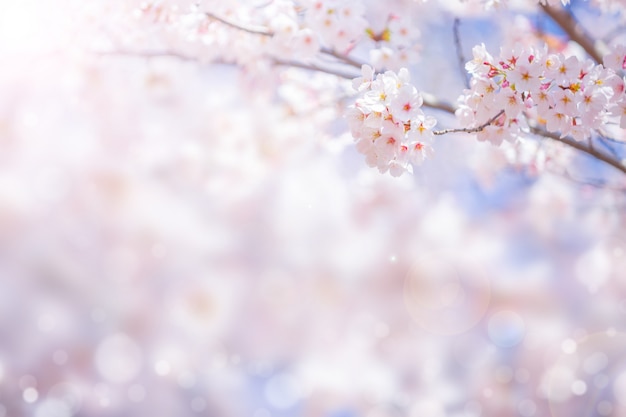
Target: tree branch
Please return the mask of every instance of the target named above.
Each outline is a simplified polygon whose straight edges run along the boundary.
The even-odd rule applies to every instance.
[[[260,27],[246,26],[236,23],[230,21],[226,19],[220,17],[210,12],[206,12],[205,15],[209,18],[215,20],[228,26],[232,28],[252,34],[271,37],[273,33],[264,27]]]
[[[481,131],[485,128],[493,123],[503,114],[504,114],[504,110],[501,111],[484,123],[476,127],[472,128],[468,128],[446,129],[432,132],[437,135],[442,135],[452,133],[477,133]]]
[[[335,50],[326,47],[322,47],[320,52],[331,56],[346,64],[354,67],[360,69],[364,63],[358,61],[346,55],[340,53]]]
[[[195,57],[186,55],[173,51],[138,51],[116,50],[118,51],[100,52],[99,55],[111,55],[144,58],[174,58],[183,61],[190,61],[198,63],[201,63],[201,60]],[[340,78],[351,79],[355,78],[355,75],[333,69],[324,68],[317,65],[301,62],[277,59],[272,57],[266,57],[273,65],[284,66],[289,66],[313,71],[322,72],[340,77]],[[237,65],[233,62],[216,61],[214,60],[210,63],[230,65]]]
[[[350,80],[355,78],[358,76],[350,73],[335,69],[322,67],[316,64],[302,62],[298,61],[290,60],[286,60],[275,58],[270,58],[274,65],[283,66],[287,66],[330,74],[346,79]]]
[[[549,132],[543,128],[535,127],[531,127],[530,129],[533,134],[540,136],[565,144],[589,155],[605,163],[626,174],[626,166],[619,160],[615,157],[606,154],[596,149],[592,146],[584,144],[568,137],[561,137],[558,133]],[[488,126],[496,121],[504,112],[502,109],[501,111],[484,123],[479,126],[472,128],[468,128],[446,129],[438,131],[434,131],[433,134],[438,135],[442,135],[450,133],[476,133],[481,131]],[[449,111],[447,108],[441,109],[442,110]]]
[[[423,100],[423,107],[432,108],[430,109],[440,110],[450,114],[454,115],[456,111],[456,107],[449,103],[438,99],[434,95],[424,92],[420,92]]]
[[[573,16],[564,9],[546,5],[541,5],[543,11],[547,15],[565,31],[571,40],[572,40],[579,44],[596,63],[600,64],[603,60],[603,54],[606,53],[606,47],[601,41],[596,41],[590,36],[586,32]]]
[[[453,24],[453,34],[455,47],[460,69],[464,82],[465,87],[469,89],[469,81],[468,74],[465,70],[465,66],[466,60],[463,54],[463,49],[462,49],[460,33],[459,29],[460,23],[460,19],[455,17]]]
[[[98,52],[98,55],[107,56],[105,55],[119,56],[123,56],[141,58],[174,58],[183,61],[187,61],[199,63],[202,61],[196,57],[185,55],[181,53],[174,51],[170,51],[166,50],[162,51],[138,51],[118,50],[112,51]]]

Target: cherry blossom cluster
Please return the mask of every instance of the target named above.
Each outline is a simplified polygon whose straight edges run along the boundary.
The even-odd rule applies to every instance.
[[[416,62],[419,55],[420,46],[419,41],[421,34],[414,22],[409,18],[391,14],[387,19],[382,26],[377,30],[370,26],[366,30],[367,40],[375,43],[369,52],[369,62],[377,69],[388,69],[397,70],[411,63]]]
[[[515,139],[528,120],[544,126],[550,132],[558,132],[562,136],[570,136],[579,141],[589,137],[593,131],[600,128],[611,120],[611,116],[620,116],[620,125],[626,127],[624,81],[614,70],[615,65],[604,66],[589,60],[582,60],[575,56],[566,56],[562,54],[549,54],[543,51],[517,46],[511,50],[502,50],[498,58],[492,57],[481,44],[473,49],[474,59],[466,64],[466,68],[472,76],[471,86],[460,99],[460,105],[456,114],[465,126],[477,127],[486,125],[478,134],[478,140],[499,144],[504,140]],[[619,61],[620,57],[614,54],[607,58],[611,61]]]
[[[361,1],[329,0],[306,0],[300,2],[302,7],[306,12],[304,20],[305,25],[319,37],[319,41],[324,44],[343,52],[351,48],[352,44],[356,41],[362,38],[367,27],[368,23],[364,17],[365,7]]]
[[[433,128],[437,121],[432,117],[425,115],[421,108],[423,101],[422,96],[410,82],[408,69],[402,68],[398,72],[388,71],[382,74],[376,74],[370,66],[364,65],[362,69],[362,76],[353,80],[353,87],[362,94],[349,109],[347,115],[352,135],[356,142],[356,149],[365,156],[368,166],[378,168],[381,173],[389,172],[393,176],[399,176],[406,172],[412,172],[412,164],[420,164],[432,151]]]
[[[321,55],[334,55],[338,58],[353,52],[365,59],[376,69],[398,69],[416,61],[419,55],[419,45],[420,31],[409,16],[404,16],[389,9],[372,11],[366,8],[365,2],[358,0],[276,0],[259,6],[243,0],[215,0],[183,6],[159,0],[138,3],[134,11],[135,16],[153,30],[158,26],[166,32],[164,37],[170,44],[170,49],[189,50],[192,43],[203,47],[201,54],[204,61],[216,59],[245,66],[257,66],[265,60],[294,61],[312,62]]]
[[[273,40],[276,45],[282,45],[284,49],[282,56],[292,56],[309,58],[321,51],[324,47],[345,54],[361,46],[365,46],[369,54],[369,60],[375,69],[399,69],[400,67],[416,60],[418,50],[416,46],[420,36],[420,31],[411,20],[394,14],[387,15],[383,25],[376,25],[379,16],[366,16],[366,7],[362,1],[337,0],[301,0],[294,3],[288,1],[284,3],[292,3],[293,10],[288,13],[277,12],[266,7],[262,8],[267,20],[267,24],[275,35]],[[279,48],[273,52],[280,52]]]

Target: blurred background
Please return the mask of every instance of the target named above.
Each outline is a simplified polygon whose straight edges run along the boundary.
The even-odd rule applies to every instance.
[[[149,57],[105,49],[111,27],[130,36],[147,30],[130,19],[135,3],[0,1],[0,409],[0,417],[157,416],[341,417],[626,416],[626,251],[623,190],[550,173],[535,158],[478,143],[469,136],[447,137],[436,144],[436,156],[399,180],[368,169],[351,145],[341,113],[348,101],[334,76],[291,70],[280,72],[281,88],[269,83],[276,75],[242,73],[227,65],[210,66],[170,56]],[[561,149],[543,158],[558,163],[581,163],[589,176],[599,167]],[[435,67],[416,82],[426,84],[459,76],[457,67],[444,73]],[[435,52],[450,40],[449,19],[435,38],[426,48]]]

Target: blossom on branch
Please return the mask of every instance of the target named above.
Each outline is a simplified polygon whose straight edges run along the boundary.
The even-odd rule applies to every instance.
[[[369,166],[378,168],[381,173],[389,172],[393,176],[399,176],[406,172],[412,172],[412,164],[419,164],[432,153],[433,129],[437,121],[432,117],[425,115],[421,109],[423,98],[410,81],[408,70],[404,68],[397,73],[390,71],[374,76],[374,70],[365,64],[362,68],[362,76],[355,79],[352,85],[362,94],[348,110],[347,117],[357,150],[364,155]]]
[[[474,48],[474,59],[465,66],[472,76],[470,88],[459,99],[460,105],[457,116],[470,127],[480,126],[503,109],[506,119],[497,121],[498,126],[515,127],[507,132],[507,138],[517,137],[524,127],[523,120],[542,125],[550,132],[560,133],[561,137],[570,136],[579,141],[590,137],[593,132],[609,122],[614,115],[624,119],[621,109],[626,98],[624,94],[624,80],[615,72],[624,60],[620,49],[607,57],[609,67],[573,56],[566,57],[562,54],[548,54],[546,50],[538,50],[517,46],[512,50],[502,50],[499,58],[494,59],[482,45]],[[502,138],[494,134],[482,134],[483,141],[486,137],[494,144],[502,143]]]

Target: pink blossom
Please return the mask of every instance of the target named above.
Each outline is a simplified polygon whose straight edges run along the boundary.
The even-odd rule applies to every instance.
[[[394,120],[405,123],[410,120],[421,114],[420,108],[422,104],[421,96],[419,96],[416,89],[412,85],[404,84],[398,91],[397,95],[390,101],[388,109],[393,116]]]

